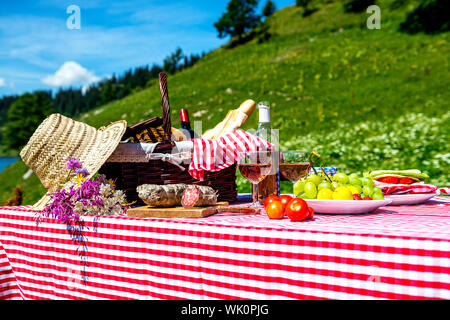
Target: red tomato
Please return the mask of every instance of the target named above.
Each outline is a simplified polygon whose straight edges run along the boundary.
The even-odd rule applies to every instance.
[[[289,195],[281,195],[279,198],[279,200],[283,203],[284,207],[285,209],[287,205],[293,198],[293,197]]]
[[[284,207],[281,201],[277,200],[273,200],[273,201],[269,203],[265,209],[266,213],[270,219],[282,219],[284,216]]]
[[[378,179],[378,181],[389,184],[397,184],[399,182],[399,178],[390,176],[386,177],[385,177]]]
[[[359,194],[354,194],[353,197],[354,200],[362,200],[362,199]]]
[[[285,211],[286,209],[286,214],[291,220],[292,221],[296,222],[303,221],[309,216],[309,211],[307,203],[303,199],[299,198],[293,198],[287,205]]]
[[[268,207],[267,206],[267,205],[276,200],[281,200],[276,196],[270,195],[272,196],[267,197],[264,202],[264,208]]]
[[[413,179],[409,178],[400,178],[399,180],[399,184],[404,184],[408,185],[413,183],[414,181]]]
[[[313,208],[312,207],[308,207],[309,213],[308,217],[306,218],[309,220],[315,219],[314,218],[315,213]]]
[[[363,200],[373,200],[373,198],[369,197],[364,197]]]

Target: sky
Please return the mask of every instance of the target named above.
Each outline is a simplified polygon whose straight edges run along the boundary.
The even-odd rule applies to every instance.
[[[189,1],[175,0],[135,0],[127,1],[105,0],[0,0],[0,96],[20,94],[37,90],[56,90],[60,87],[84,88],[113,74],[120,75],[131,68],[162,63],[163,59],[179,46],[185,54],[198,54],[212,50],[224,44],[227,39],[219,39],[213,25],[223,13],[229,0],[193,0]],[[294,4],[296,0],[274,0],[277,9]],[[267,0],[260,0],[260,10]]]

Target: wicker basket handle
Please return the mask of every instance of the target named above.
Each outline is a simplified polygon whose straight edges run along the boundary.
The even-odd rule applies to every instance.
[[[163,113],[163,121],[164,137],[164,141],[167,142],[171,142],[172,130],[171,132],[172,125],[171,127],[170,108],[168,91],[167,82],[167,77],[165,73],[161,72],[159,75],[159,80],[161,96],[161,101]]]

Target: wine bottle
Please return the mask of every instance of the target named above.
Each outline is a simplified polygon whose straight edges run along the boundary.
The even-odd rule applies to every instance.
[[[259,202],[262,204],[267,197],[271,195],[280,196],[280,187],[279,164],[279,150],[274,150],[272,153],[272,166],[271,173],[262,181],[255,187],[254,185],[252,192],[254,196],[257,192]],[[257,132],[257,136],[265,140],[270,143],[274,144],[277,149],[277,138],[271,127],[270,116],[270,108],[268,103],[264,102],[260,102],[258,105],[259,113],[259,123]]]
[[[181,109],[180,112],[181,127],[182,131],[188,139],[198,138],[197,134],[191,129],[188,112],[186,109]]]

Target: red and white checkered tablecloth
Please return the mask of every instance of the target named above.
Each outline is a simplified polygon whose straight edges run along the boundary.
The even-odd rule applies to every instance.
[[[0,298],[9,299],[265,299],[450,299],[450,198],[437,197],[423,205],[413,206],[384,207],[371,214],[359,215],[317,215],[313,221],[293,223],[288,220],[269,220],[265,215],[253,216],[220,214],[202,219],[149,219],[120,217],[84,217],[85,225],[81,227],[70,227],[50,218],[37,227],[28,207],[0,208]]]

